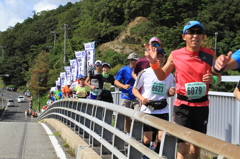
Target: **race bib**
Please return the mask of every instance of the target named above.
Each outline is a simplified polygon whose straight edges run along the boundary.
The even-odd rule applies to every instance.
[[[110,90],[111,89],[111,85],[113,84],[106,82],[104,82],[103,87],[104,90]]]
[[[91,91],[93,95],[97,96],[99,92],[99,89],[95,89]]]
[[[151,94],[155,95],[164,96],[166,95],[166,83],[156,82],[154,82],[152,83]]]
[[[206,84],[202,82],[192,82],[190,83],[185,83],[185,86],[186,96],[191,99],[198,99],[204,96],[205,96],[206,92]]]

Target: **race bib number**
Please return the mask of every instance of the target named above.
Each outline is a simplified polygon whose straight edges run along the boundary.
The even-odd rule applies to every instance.
[[[202,82],[193,82],[191,83],[187,83],[185,84],[186,96],[191,99],[198,99],[204,96],[205,96],[206,92],[206,84]]]
[[[155,95],[164,96],[166,95],[166,83],[156,82],[154,82],[152,83],[151,94]]]
[[[110,90],[111,88],[111,83],[105,82],[104,81],[103,88],[105,90]]]
[[[92,89],[92,94],[96,96],[98,95],[99,91],[99,89],[94,89],[93,91]]]

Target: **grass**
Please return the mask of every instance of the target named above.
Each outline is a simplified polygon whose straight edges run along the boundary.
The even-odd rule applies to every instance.
[[[68,150],[64,151],[70,154],[71,156],[75,157],[75,149],[71,148],[69,145],[66,141],[65,139],[63,145],[64,148],[68,148]]]
[[[5,86],[3,82],[2,77],[0,77],[0,89],[4,88]]]
[[[113,128],[115,125],[115,119],[113,117],[112,122],[111,126],[112,125]]]
[[[53,135],[56,136],[60,136],[61,135],[60,132],[56,131],[58,132],[54,132]]]
[[[68,153],[72,156],[75,157],[75,149],[71,148],[67,142],[66,143],[66,139],[63,144],[64,149],[65,148],[69,148],[68,149],[67,151],[64,151]]]
[[[75,157],[75,150],[73,148],[69,148],[69,151],[65,151],[68,153],[72,156]]]
[[[69,145],[66,141],[66,139],[63,144],[63,147],[67,148],[71,147]]]
[[[218,155],[215,154],[204,149],[201,149],[200,159],[216,159]]]

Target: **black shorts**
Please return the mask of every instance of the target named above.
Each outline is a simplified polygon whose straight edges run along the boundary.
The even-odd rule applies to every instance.
[[[209,113],[209,107],[207,106],[197,107],[193,107],[185,105],[180,105],[182,106],[174,106],[174,112],[176,119],[176,123],[180,125],[194,130],[202,133],[206,134],[207,130],[208,117]],[[178,139],[178,142],[185,142],[184,140]]]
[[[146,132],[150,131],[154,132],[158,132],[159,130],[155,128],[145,124],[143,126],[143,131]],[[163,114],[148,114],[154,116],[155,116],[155,117],[163,119],[168,121],[169,119],[169,114],[167,113]]]

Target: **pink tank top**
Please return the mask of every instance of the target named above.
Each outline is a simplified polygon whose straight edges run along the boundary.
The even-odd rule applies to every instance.
[[[203,74],[204,76],[207,72],[208,69],[211,74],[212,61],[213,61],[214,52],[213,50],[201,47],[199,51],[197,52],[191,52],[186,49],[186,47],[179,49],[171,52],[172,57],[174,65],[176,69],[175,75],[176,81],[176,93],[182,95],[186,96],[186,94],[185,83],[198,82],[202,82]],[[186,105],[196,107],[202,106],[206,106],[210,105],[208,100],[204,102],[196,103],[180,100],[176,98],[174,102],[174,106],[179,106],[183,104]],[[206,84],[207,88],[206,89],[206,95],[208,94],[209,86],[209,84]]]

